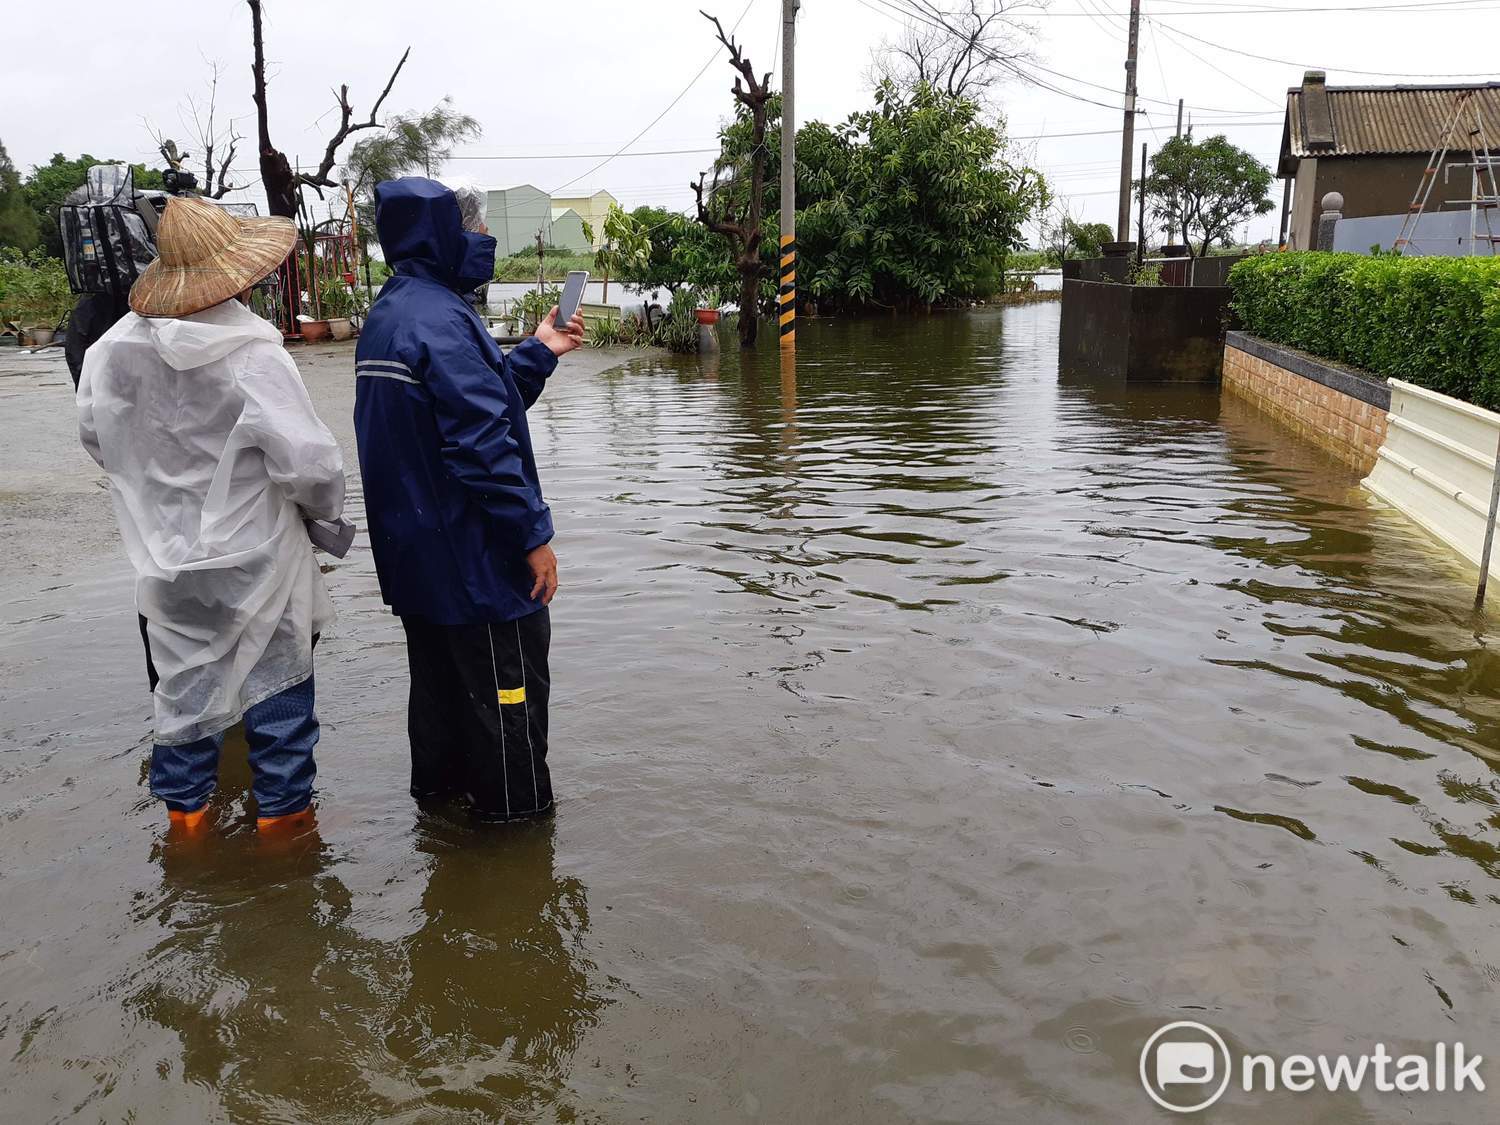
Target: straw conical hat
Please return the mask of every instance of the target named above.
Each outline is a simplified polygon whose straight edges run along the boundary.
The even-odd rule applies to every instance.
[[[145,317],[179,317],[208,308],[243,292],[272,272],[286,259],[296,239],[295,225],[286,218],[238,218],[219,206],[191,197],[173,197],[168,202],[157,231],[159,257],[149,265],[130,290],[130,307]]]

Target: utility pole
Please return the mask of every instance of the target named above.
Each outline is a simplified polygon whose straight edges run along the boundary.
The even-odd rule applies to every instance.
[[[1137,88],[1136,80],[1140,10],[1140,0],[1131,0],[1126,64],[1126,77],[1119,201],[1117,224],[1117,242],[1129,242],[1130,210],[1130,199],[1132,184],[1132,165]]]
[[[1183,124],[1184,98],[1179,98],[1177,113],[1175,137],[1179,138],[1182,136]]]
[[[543,235],[542,229],[538,229],[535,236],[538,261],[538,280],[537,291],[539,303],[545,296],[545,255]],[[544,313],[538,313],[539,317],[544,316]],[[540,322],[539,318],[538,327]]]
[[[1144,223],[1145,212],[1147,154],[1147,143],[1143,142],[1141,146],[1141,158],[1138,203],[1139,214],[1138,223],[1138,237],[1137,258],[1138,268],[1143,268],[1145,257],[1147,240]]]
[[[795,125],[794,102],[795,78],[795,19],[801,0],[782,0],[783,85],[782,89],[780,197],[780,252],[778,300],[779,338],[781,347],[795,349],[796,290],[795,189]]]

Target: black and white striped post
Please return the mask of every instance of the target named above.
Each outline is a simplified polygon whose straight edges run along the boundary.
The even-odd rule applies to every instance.
[[[782,0],[783,80],[781,126],[780,216],[780,245],[778,299],[778,322],[780,346],[784,349],[795,349],[796,307],[795,159],[794,72],[796,14],[800,6],[800,0]]]

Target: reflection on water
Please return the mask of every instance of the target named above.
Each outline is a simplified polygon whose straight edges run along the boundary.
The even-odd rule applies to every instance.
[[[1383,1040],[1394,1052],[1443,1038],[1495,1045],[1500,807],[1494,621],[1471,612],[1471,573],[1395,515],[1372,506],[1349,473],[1234,400],[1186,387],[1116,388],[1057,380],[1055,305],[900,321],[802,323],[794,367],[778,352],[643,360],[594,378],[559,375],[532,417],[557,521],[564,588],[554,609],[554,769],[561,797],[555,823],[495,834],[418,818],[404,793],[404,653],[362,546],[329,571],[342,622],[319,649],[321,834],[273,855],[258,847],[233,753],[217,803],[224,829],[207,848],[165,847],[139,772],[148,730],[118,568],[6,598],[1,645],[0,1085],[22,1119],[207,1115],[243,1120],[1157,1121],[1134,1076],[1140,1044],[1169,1018],[1209,1022],[1237,1049],[1318,1053]],[[1243,1121],[1480,1120],[1484,1103],[1358,1094],[1253,1098],[1230,1091],[1224,1113]]]
[[[175,1033],[181,1043],[180,1076],[193,1086],[221,1090],[226,1110],[236,1119],[340,1120],[357,1104],[360,1117],[423,1120],[439,1109],[486,1119],[560,1111],[568,1103],[564,1082],[581,1038],[606,1000],[596,989],[582,944],[588,929],[588,903],[582,883],[555,870],[553,822],[543,821],[501,835],[429,818],[409,839],[420,866],[421,893],[408,933],[386,942],[362,932],[353,895],[337,875],[338,858],[315,830],[291,841],[265,841],[245,832],[206,843],[173,842],[154,849],[163,871],[163,890],[137,921],[155,923],[163,935],[148,954],[151,971],[132,981],[121,1002],[128,1013]],[[249,779],[242,740],[231,740],[217,805],[244,801]]]

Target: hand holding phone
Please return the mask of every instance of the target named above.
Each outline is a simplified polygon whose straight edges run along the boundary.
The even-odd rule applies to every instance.
[[[560,357],[582,345],[585,337],[585,327],[581,313],[575,313],[571,321],[559,323],[559,309],[555,306],[546,316],[535,332],[535,338],[543,344],[556,356]]]

